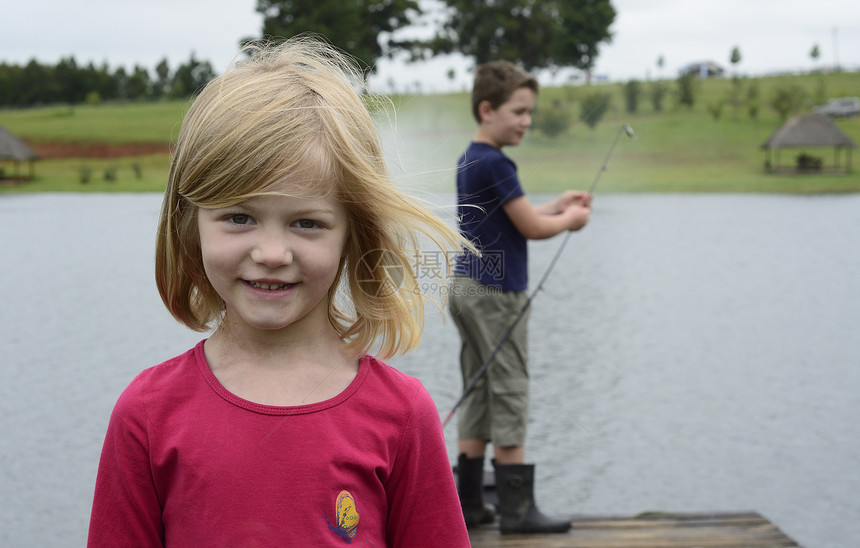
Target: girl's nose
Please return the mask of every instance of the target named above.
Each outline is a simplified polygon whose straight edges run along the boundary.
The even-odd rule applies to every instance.
[[[251,251],[251,259],[256,263],[264,265],[270,268],[275,268],[290,264],[293,259],[291,247],[288,238],[281,234],[265,234],[257,241]]]

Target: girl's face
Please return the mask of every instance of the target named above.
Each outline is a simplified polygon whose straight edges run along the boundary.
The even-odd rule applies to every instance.
[[[480,126],[479,130],[484,140],[497,148],[519,144],[532,123],[532,116],[535,107],[536,95],[533,90],[526,88],[518,88],[507,101],[496,109],[492,109],[487,101],[481,111],[483,122]]]
[[[226,304],[226,320],[232,328],[267,331],[306,328],[312,332],[329,327],[327,294],[337,275],[347,236],[347,215],[343,206],[335,199],[328,197],[311,197],[303,198],[267,195],[253,198],[231,207],[198,210],[198,224],[204,269],[209,281]]]

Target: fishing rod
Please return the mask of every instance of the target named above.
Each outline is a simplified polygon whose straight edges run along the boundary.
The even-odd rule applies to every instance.
[[[537,293],[541,290],[563,251],[573,231],[567,230],[563,240],[543,275],[535,288],[529,296],[521,309],[496,346],[466,387],[463,393],[442,422],[443,430],[458,408],[474,389],[477,384],[484,375],[502,347],[507,342],[514,330],[529,308]],[[595,178],[590,187],[588,193],[592,195],[603,173],[607,168],[608,163],[620,139],[621,135],[625,134],[632,139],[635,135],[631,126],[625,124],[620,128],[613,141]]]
[[[632,126],[624,124],[619,130],[614,139],[601,167],[596,176],[589,190],[589,194],[593,194],[603,172],[607,170],[607,165],[617,145],[622,133],[626,134],[631,139],[635,137]]]

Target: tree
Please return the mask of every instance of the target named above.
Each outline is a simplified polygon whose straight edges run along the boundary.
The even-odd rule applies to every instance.
[[[685,106],[692,110],[695,103],[697,92],[696,79],[694,75],[688,72],[681,75],[676,79],[677,89],[677,100],[679,106]]]
[[[823,70],[819,73],[815,95],[815,101],[818,103],[823,103],[826,99],[827,92],[826,91],[826,83]],[[809,54],[813,62],[817,64],[817,61],[820,56],[820,50],[818,44],[814,44]]]
[[[571,66],[589,73],[594,66],[599,52],[599,45],[603,42],[611,42],[612,36],[608,29],[615,19],[616,12],[609,0],[560,0],[557,5],[561,25],[552,48],[552,63],[561,66]]]
[[[599,92],[595,92],[582,98],[580,102],[581,109],[580,112],[580,119],[591,129],[595,128],[609,108],[611,100],[611,96],[607,93]]]
[[[170,71],[167,58],[163,58],[155,67],[156,79],[153,85],[153,96],[157,98],[162,96],[169,91],[170,83]]]
[[[125,98],[127,93],[127,86],[128,76],[124,67],[120,66],[113,72],[112,79],[114,83],[115,93],[114,98]]]
[[[71,105],[82,103],[93,104],[120,99],[138,100],[159,99],[168,89],[174,98],[188,97],[215,76],[210,63],[197,61],[192,53],[190,61],[181,67],[171,76],[166,59],[162,60],[156,68],[157,80],[152,80],[147,69],[137,64],[130,73],[122,66],[112,71],[106,63],[97,68],[91,61],[87,66],[79,66],[73,57],[61,58],[56,66],[43,65],[32,59],[25,67],[0,63],[0,107],[10,106],[21,107],[65,103]]]
[[[197,60],[192,52],[188,63],[180,65],[174,74],[169,92],[170,98],[178,98],[190,96],[196,93],[216,75],[209,61],[203,62]]]
[[[731,51],[729,60],[732,65],[736,67],[739,62],[740,62],[742,58],[740,50],[738,46],[735,46]]]
[[[101,100],[110,101],[118,98],[118,91],[119,87],[116,78],[116,72],[111,73],[109,66],[104,62],[98,69],[91,62],[86,69],[86,75],[88,94],[95,91]]]
[[[649,92],[650,90],[650,95],[651,103],[655,111],[658,112],[662,111],[664,98],[669,91],[669,86],[663,80],[659,80],[651,82]]]
[[[82,102],[85,98],[87,90],[83,88],[83,84],[77,64],[74,58],[70,56],[69,58],[61,58],[59,62],[54,69],[54,81],[57,88],[57,96],[55,100],[65,101],[71,104],[76,104]]]
[[[41,65],[35,59],[31,59],[23,69],[20,82],[23,92],[19,104],[25,106],[31,106],[50,103],[52,98],[50,86],[44,84],[52,81],[51,68]]]
[[[734,115],[737,120],[738,114],[741,104],[741,100],[743,83],[735,68],[735,69],[732,79],[732,87],[729,93],[729,98],[728,102],[732,105],[734,111]],[[741,60],[742,56],[739,47],[735,46],[731,51],[729,59],[731,64],[736,67]],[[713,117],[718,120],[719,114],[717,114]],[[723,107],[720,104],[720,109]]]
[[[533,121],[534,128],[542,133],[551,139],[553,139],[568,131],[571,121],[571,115],[570,108],[559,100],[554,99],[551,106],[542,106],[535,111]]]
[[[608,28],[614,20],[616,13],[609,0],[498,0],[491,2],[480,0],[440,0],[447,7],[441,30],[432,39],[423,41],[404,41],[397,44],[411,49],[413,59],[426,57],[427,53],[434,55],[458,52],[473,59],[478,64],[500,59],[505,59],[519,64],[527,70],[557,66],[571,66],[587,71],[594,67],[600,43],[612,40]]]
[[[635,79],[631,79],[621,87],[625,98],[625,108],[628,113],[636,113],[638,109],[638,103],[642,90],[640,82]]]
[[[140,66],[135,66],[134,71],[128,78],[126,82],[126,97],[131,100],[138,100],[147,96],[151,87],[151,83],[148,70]]]
[[[747,89],[746,99],[747,101],[747,111],[750,118],[756,121],[759,111],[759,91],[758,82],[752,79]]]
[[[777,112],[781,120],[785,120],[790,115],[796,112],[800,111],[806,98],[806,93],[804,89],[796,83],[792,85],[781,85],[773,91],[770,101],[770,105],[773,110]]]
[[[83,70],[81,76],[83,83],[83,87],[86,91],[84,101],[90,104],[93,97],[97,96],[99,100],[113,98],[114,92],[113,80],[106,66],[97,69],[91,61]]]
[[[287,38],[308,32],[320,35],[337,47],[349,53],[362,63],[366,76],[375,71],[376,61],[386,54],[391,33],[410,24],[413,17],[420,15],[421,11],[417,0],[258,0],[256,10],[263,15],[262,38]]]
[[[809,54],[813,61],[813,62],[817,62],[817,61],[820,56],[820,50],[818,44],[814,44]]]

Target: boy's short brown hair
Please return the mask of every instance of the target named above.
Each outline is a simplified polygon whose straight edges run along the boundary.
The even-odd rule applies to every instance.
[[[509,61],[495,61],[479,65],[476,69],[471,98],[473,116],[477,122],[482,123],[479,111],[479,105],[484,101],[488,101],[493,109],[497,109],[508,100],[515,91],[524,87],[532,90],[537,94],[539,90],[537,79]]]

